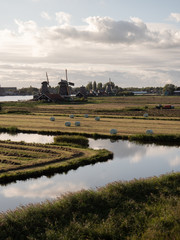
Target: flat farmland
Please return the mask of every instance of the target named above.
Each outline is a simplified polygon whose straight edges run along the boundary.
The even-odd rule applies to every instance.
[[[94,97],[88,98],[88,101],[84,103],[64,103],[58,104],[48,103],[40,103],[31,101],[27,102],[15,102],[17,103],[10,102],[2,103],[2,113],[24,113],[42,115],[57,115],[74,114],[78,115],[80,114],[101,115],[105,116],[109,115],[122,116],[142,116],[144,112],[148,112],[150,116],[157,117],[180,117],[180,97],[178,96],[135,96],[131,97]],[[176,109],[163,109],[159,110],[155,108],[157,104],[167,105],[172,104]]]
[[[34,115],[30,115],[8,114],[1,114],[0,121],[0,127],[9,127],[14,126],[21,130],[47,131],[54,131],[54,132],[58,131],[67,132],[86,133],[90,133],[109,134],[110,130],[114,128],[118,130],[118,134],[123,135],[137,134],[141,134],[145,133],[147,129],[153,129],[155,134],[180,134],[180,121],[176,120],[162,120],[150,119],[152,120],[142,118],[142,119],[125,118],[121,119],[121,118],[104,117],[100,118],[100,121],[95,121],[94,117],[89,116],[89,118],[85,118],[82,116],[75,117],[71,119],[69,116],[55,116],[55,121],[50,121],[50,116]],[[66,127],[64,123],[68,121],[72,122],[70,127]],[[75,126],[75,121],[80,121],[80,126]]]
[[[118,134],[122,135],[141,134],[145,133],[147,129],[152,129],[155,134],[180,134],[180,96],[133,96],[131,97],[98,97],[88,98],[88,102],[78,103],[63,103],[59,104],[36,102],[31,101],[27,102],[9,102],[1,104],[0,127],[10,127],[14,126],[21,130],[48,131],[60,131],[64,132],[109,134],[110,129],[114,128],[118,130]],[[166,105],[170,104],[174,106],[174,109],[157,109],[155,106],[159,104]],[[71,121],[71,127],[65,127],[65,122]],[[55,121],[53,122],[49,120],[51,116],[55,116]],[[75,125],[75,121],[80,121],[80,126],[76,127]],[[95,121],[95,116],[100,116],[100,121]],[[75,118],[69,118],[69,114],[74,114]],[[148,118],[143,117],[144,113],[148,113]],[[84,114],[88,114],[90,118],[84,118]]]

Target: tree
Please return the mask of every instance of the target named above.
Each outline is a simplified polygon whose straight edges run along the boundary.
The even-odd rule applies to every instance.
[[[92,82],[89,82],[86,87],[86,88],[88,91],[92,90]]]
[[[93,90],[96,91],[96,85],[97,87],[96,81],[94,81],[92,87]]]
[[[163,90],[164,95],[173,95],[173,94],[175,90],[175,85],[171,84],[166,84],[163,89]]]
[[[97,84],[97,89],[100,90],[103,88],[102,83],[101,82]]]

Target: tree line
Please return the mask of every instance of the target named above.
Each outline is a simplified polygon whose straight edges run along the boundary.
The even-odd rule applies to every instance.
[[[114,82],[106,82],[104,85],[102,82],[90,81],[92,82],[88,82],[88,83],[85,87],[88,93],[89,92],[93,91],[96,92],[101,91],[105,91],[106,88],[108,84],[111,84],[112,89],[115,91],[116,95],[120,95],[118,96],[125,95],[129,95],[133,92],[144,91],[148,93],[152,93],[168,95],[173,95],[174,93],[174,91],[180,91],[180,87],[178,87],[173,84],[167,84],[163,87],[127,87],[123,88],[116,85],[115,84]],[[31,86],[29,87],[18,89],[18,94],[21,95],[34,95],[38,93],[39,93],[40,89]],[[58,93],[59,86],[55,86],[57,87],[50,87],[50,91],[54,93]],[[77,93],[80,89],[80,87],[74,87],[71,89],[71,93],[73,94]]]

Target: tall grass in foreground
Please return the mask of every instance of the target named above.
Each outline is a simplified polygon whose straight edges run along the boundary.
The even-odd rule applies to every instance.
[[[65,239],[69,240],[74,239],[82,240],[87,239],[108,239],[121,240],[125,239],[138,240],[142,239],[147,240],[153,239],[162,240],[180,240],[180,173],[175,174],[165,175],[158,178],[157,177],[146,179],[136,180],[129,182],[117,182],[109,185],[96,191],[91,190],[87,191],[83,191],[73,194],[69,194],[60,199],[51,202],[47,201],[43,204],[31,205],[17,209],[0,215],[0,239],[6,240],[17,239]]]

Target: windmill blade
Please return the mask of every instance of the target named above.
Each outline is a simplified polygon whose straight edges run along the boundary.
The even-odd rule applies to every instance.
[[[49,80],[47,72],[46,71],[46,75],[48,86],[49,84]]]
[[[74,86],[74,83],[70,82],[67,83],[71,86]]]

